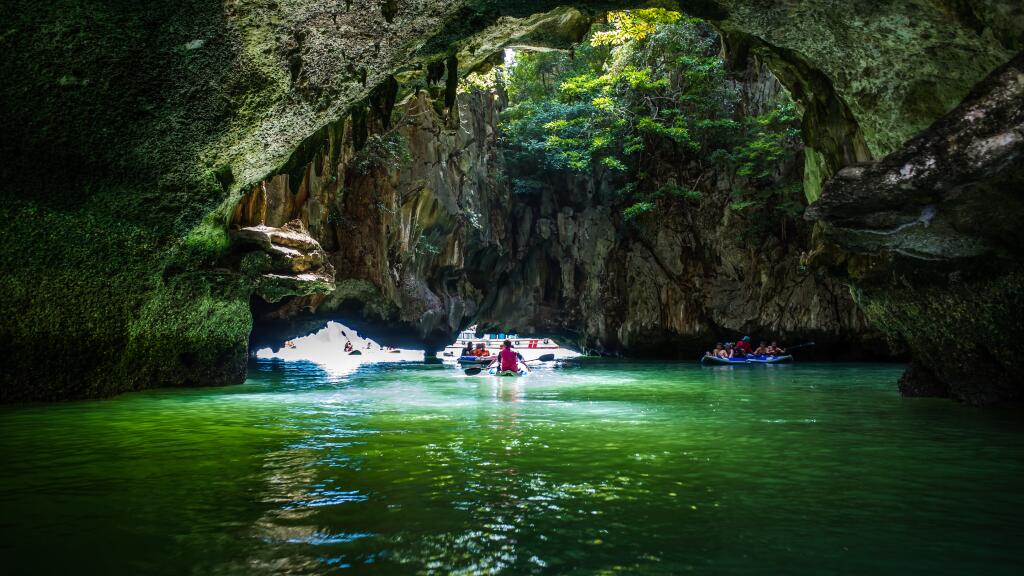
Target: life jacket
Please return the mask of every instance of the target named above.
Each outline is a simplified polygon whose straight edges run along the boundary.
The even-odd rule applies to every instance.
[[[499,351],[500,367],[501,371],[518,371],[517,358],[517,354],[511,349],[506,348]]]

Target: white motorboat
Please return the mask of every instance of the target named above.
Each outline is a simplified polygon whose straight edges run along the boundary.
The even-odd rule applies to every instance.
[[[509,340],[513,344],[513,349],[521,354],[525,360],[535,360],[542,355],[556,353],[562,349],[552,338],[542,338],[524,337],[517,334],[495,333],[487,333],[477,337],[475,325],[461,332],[456,342],[444,348],[443,356],[447,358],[460,359],[462,352],[468,344],[474,350],[482,343],[491,357],[496,356],[505,340]]]

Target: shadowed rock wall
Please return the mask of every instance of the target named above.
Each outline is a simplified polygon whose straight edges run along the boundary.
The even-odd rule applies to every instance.
[[[233,226],[279,225],[299,218],[324,247],[337,274],[337,289],[331,294],[302,296],[276,304],[256,301],[252,347],[281,345],[284,340],[316,330],[326,319],[340,319],[392,344],[420,340],[437,347],[450,343],[454,333],[472,321],[501,329],[560,335],[580,347],[605,353],[692,358],[717,338],[735,339],[746,331],[766,338],[815,339],[823,351],[854,356],[887,351],[879,336],[868,328],[844,284],[800,268],[800,255],[811,248],[810,225],[781,221],[754,235],[755,221],[774,218],[771,209],[746,215],[728,209],[732,189],[751,185],[733,173],[716,173],[700,184],[690,158],[665,150],[648,169],[662,179],[701,189],[705,198],[692,204],[678,204],[637,221],[626,221],[611,173],[535,175],[509,174],[503,161],[497,122],[504,99],[496,92],[461,93],[451,111],[423,90],[399,105],[390,129],[371,115],[369,143],[397,135],[410,154],[369,170],[359,168],[370,146],[356,153],[351,131],[342,127],[303,170],[274,177],[254,187],[236,209]],[[737,82],[746,115],[763,114],[785,97],[780,84],[761,61],[751,57]],[[778,181],[799,181],[803,162],[799,149],[777,167]],[[519,176],[548,179],[538,193],[510,193],[506,181]]]
[[[101,396],[152,386],[236,383],[244,379],[246,342],[251,326],[250,299],[260,279],[222,261],[232,250],[227,228],[238,200],[266,177],[306,166],[327,131],[395,73],[425,79],[440,61],[457,70],[456,53],[473,53],[473,37],[498,21],[514,37],[518,28],[511,20],[570,4],[589,14],[635,2],[373,0],[285,2],[267,0],[110,2],[14,0],[6,3],[0,45],[11,57],[0,60],[0,182],[0,214],[6,225],[0,229],[0,311],[5,371],[0,378],[0,401],[47,400]],[[807,91],[807,98],[825,98],[822,110],[847,109],[854,122],[818,122],[805,126],[808,142],[823,156],[812,162],[824,179],[850,158],[864,159],[861,145],[827,141],[860,133],[871,157],[885,155],[952,107],[980,79],[1022,47],[1023,10],[1016,0],[764,1],[756,0],[691,0],[683,8],[715,22],[722,31],[753,37],[786,62],[798,60],[830,85],[837,102],[828,102],[821,90]],[[363,250],[368,268],[380,258]],[[779,73],[790,88],[798,82]]]
[[[1024,327],[1024,268],[1020,216],[1024,211],[1024,52],[978,85],[962,104],[898,150],[878,162],[847,167],[827,184],[821,199],[808,214],[823,223],[826,237],[849,253],[838,258],[824,251],[817,260],[855,282],[857,298],[873,324],[909,344],[916,362],[900,382],[906,394],[947,396],[974,404],[1022,403],[1024,391],[1016,361],[1024,352],[1020,335]]]

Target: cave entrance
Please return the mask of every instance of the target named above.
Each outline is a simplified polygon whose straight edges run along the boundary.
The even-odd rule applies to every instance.
[[[623,355],[698,353],[725,324],[778,335],[778,321],[768,305],[735,311],[734,301],[759,302],[761,260],[733,264],[754,245],[773,258],[770,270],[798,270],[802,250],[810,249],[810,227],[801,217],[807,202],[801,122],[816,114],[810,87],[774,76],[770,50],[716,31],[710,24],[668,9],[613,12],[555,50],[512,40],[495,47],[489,60],[460,68],[455,61],[473,62],[467,55],[437,61],[426,69],[395,75],[342,118],[310,137],[278,172],[250,188],[230,218],[241,271],[253,276],[251,356],[303,334],[314,336],[335,320],[385,346],[423,350],[423,360],[461,352],[454,335],[475,320],[485,327],[520,328],[529,336],[572,334],[585,348]],[[779,286],[806,285],[815,302],[835,302],[833,287],[794,273],[776,280]],[[843,317],[829,308],[808,318]]]
[[[267,346],[250,350],[251,355],[258,361],[282,361],[286,362],[303,361],[316,363],[333,373],[341,372],[346,374],[367,363],[423,362],[425,354],[422,349],[402,348],[387,345],[370,338],[339,322],[329,320],[323,327],[304,336],[288,339],[275,346]]]

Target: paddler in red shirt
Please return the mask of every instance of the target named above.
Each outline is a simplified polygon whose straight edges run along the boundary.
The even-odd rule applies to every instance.
[[[509,371],[514,372],[518,372],[518,361],[519,357],[517,353],[513,351],[513,347],[510,340],[505,340],[502,345],[502,348],[498,355],[498,359],[500,363],[499,367],[501,372]]]
[[[741,349],[745,355],[749,355],[753,353],[752,347],[750,343],[750,336],[745,336],[740,340],[735,343],[735,348]]]

